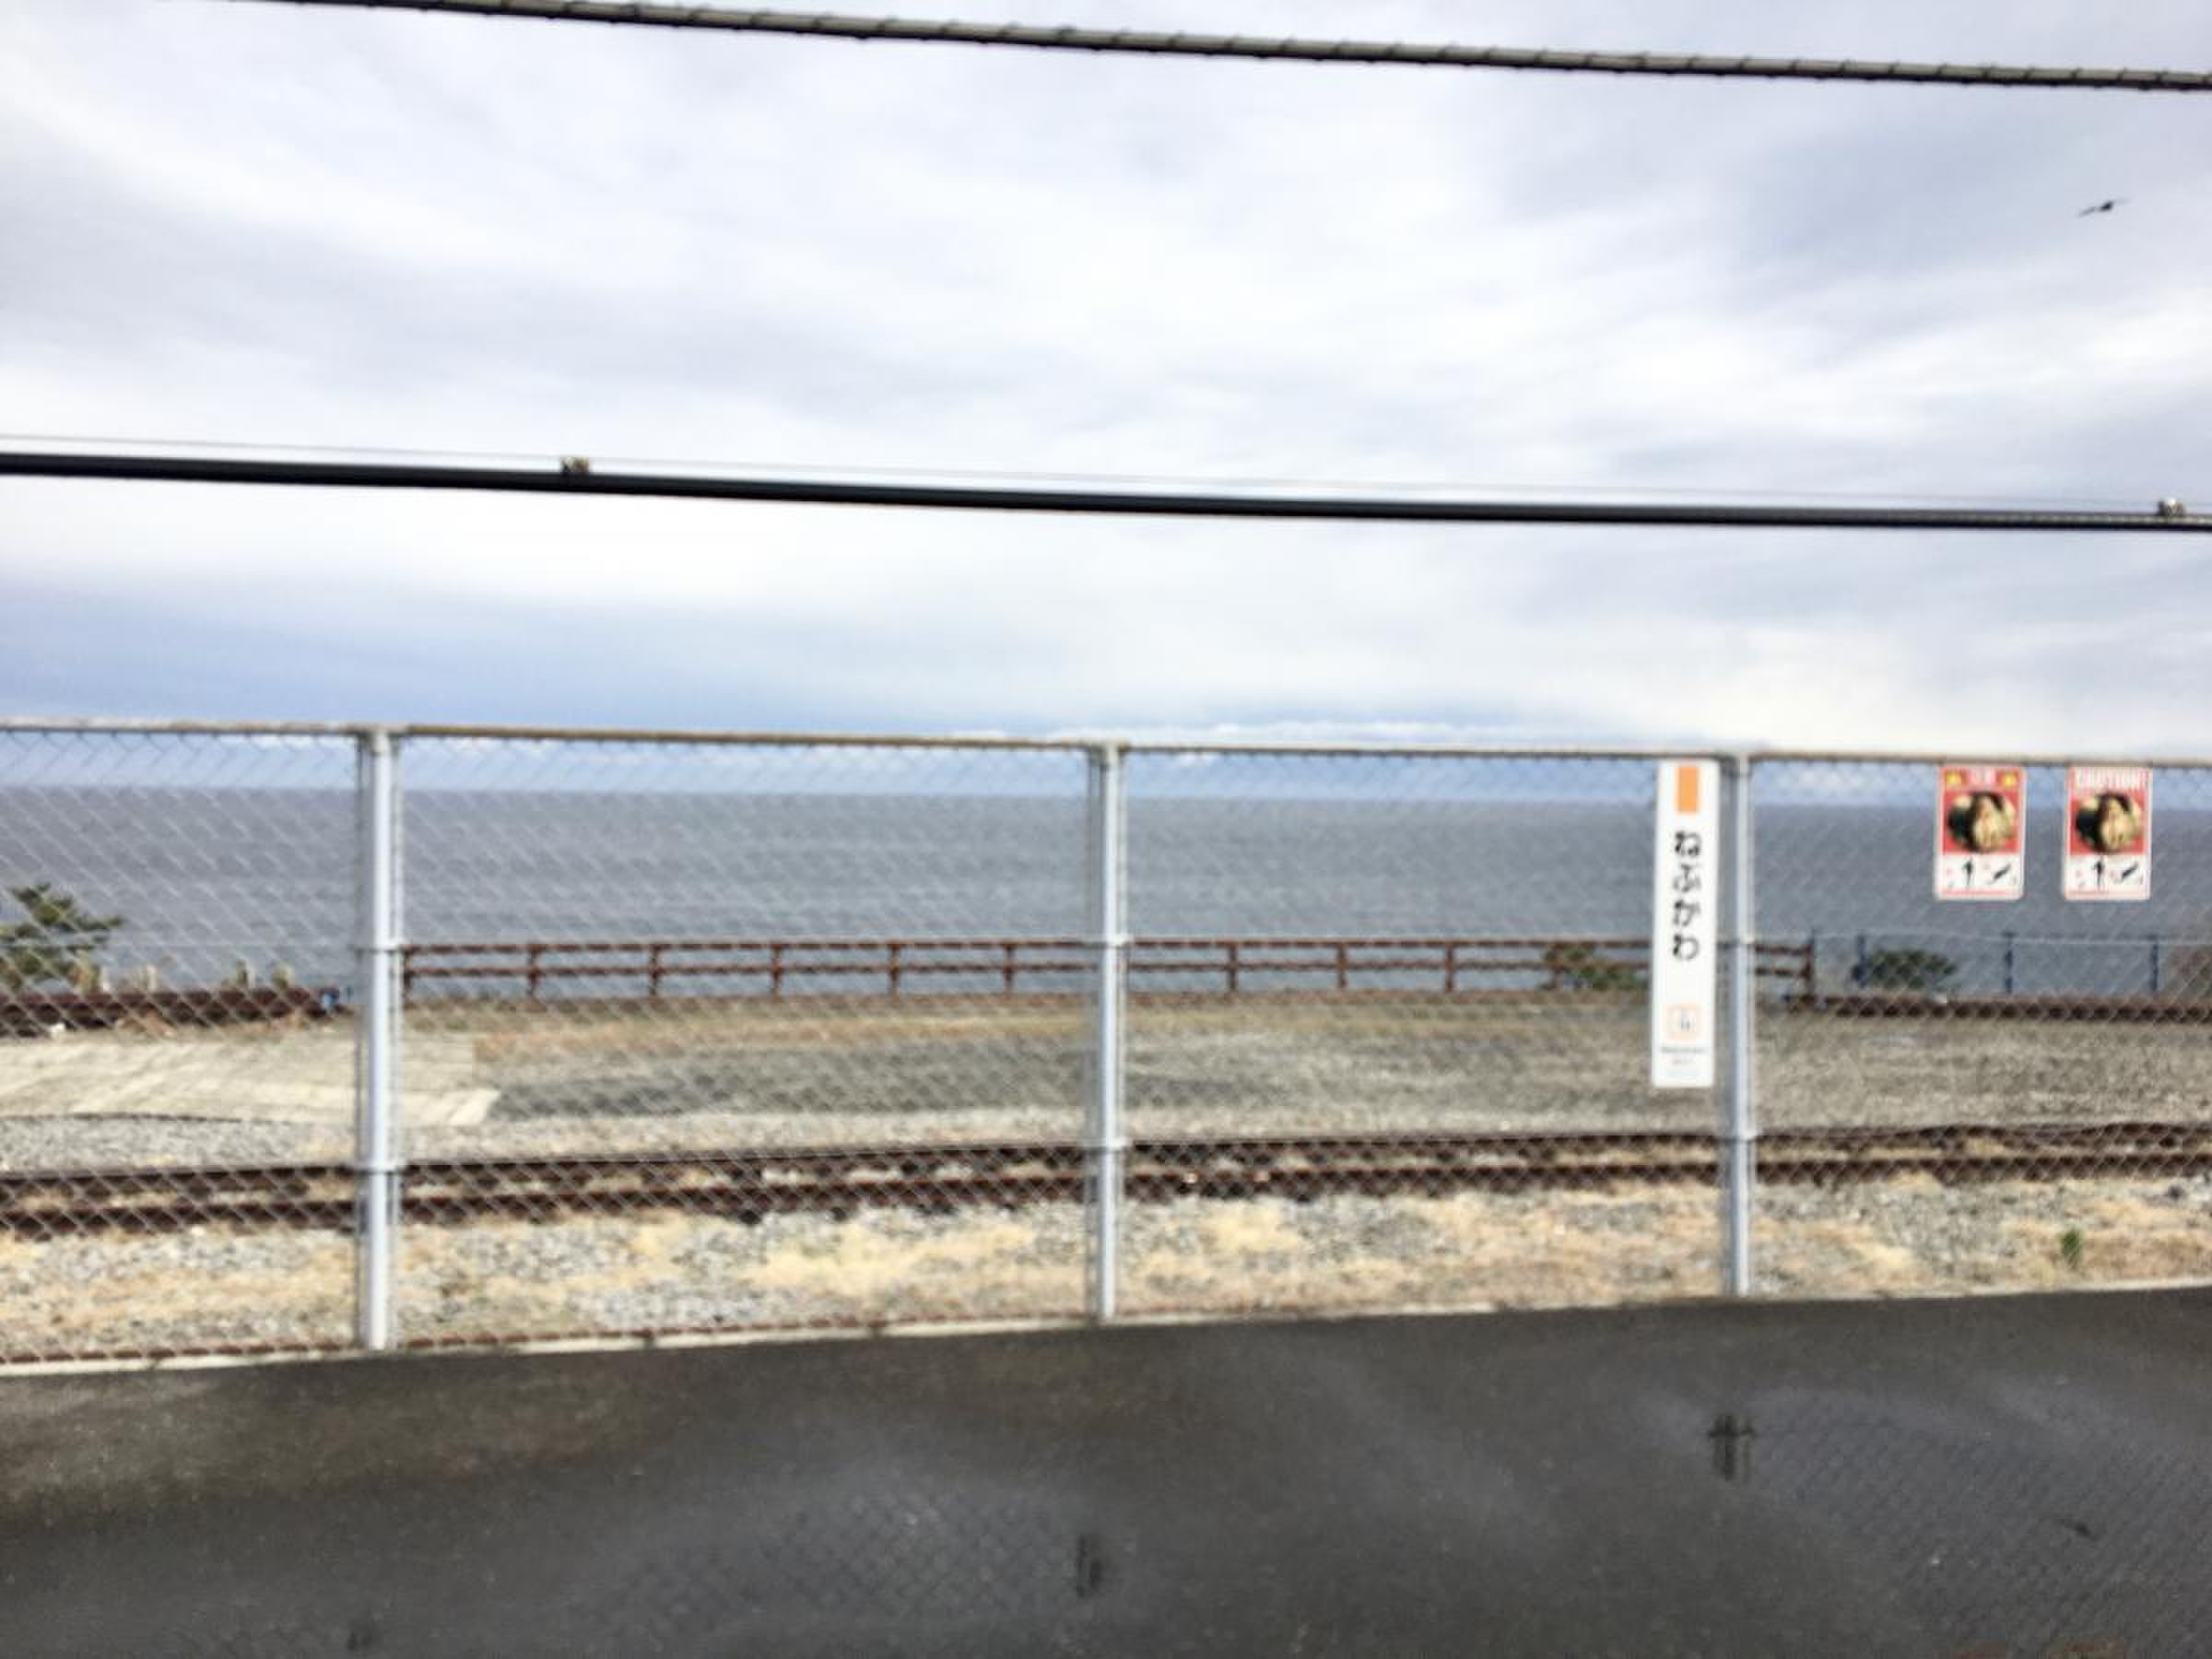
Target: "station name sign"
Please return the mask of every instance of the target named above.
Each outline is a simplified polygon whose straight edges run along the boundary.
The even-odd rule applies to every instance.
[[[1650,998],[1651,1086],[1656,1088],[1711,1088],[1714,1080],[1718,881],[1718,766],[1711,760],[1665,760],[1657,768]]]

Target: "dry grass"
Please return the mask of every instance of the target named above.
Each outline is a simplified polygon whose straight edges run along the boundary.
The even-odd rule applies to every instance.
[[[407,1229],[402,1241],[399,1312],[405,1335],[420,1338],[548,1337],[628,1330],[1065,1317],[1080,1312],[1084,1266],[1081,1217],[1071,1206],[1020,1210],[774,1217],[756,1224],[670,1213]],[[1130,1312],[1337,1312],[1450,1307],[1606,1305],[1713,1294],[1718,1248],[1715,1198],[1706,1188],[1624,1188],[1610,1192],[1453,1194],[1434,1199],[1339,1197],[1302,1204],[1187,1200],[1130,1207],[1124,1235],[1123,1307]],[[1946,1188],[1920,1179],[1884,1186],[1763,1194],[1756,1232],[1761,1286],[1773,1294],[1862,1297],[2212,1278],[2207,1194],[2142,1181]],[[16,1357],[239,1340],[331,1341],[344,1336],[351,1262],[346,1241],[328,1235],[209,1232],[150,1240],[0,1241],[0,1355]],[[2059,1248],[2069,1227],[2083,1238],[2077,1266]]]

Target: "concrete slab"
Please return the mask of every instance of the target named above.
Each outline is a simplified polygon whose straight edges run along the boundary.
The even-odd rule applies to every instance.
[[[1879,1305],[1764,1305],[1267,1326],[1162,1327],[576,1356],[392,1359],[312,1366],[0,1381],[0,1651],[32,1653],[2188,1653],[2212,1621],[2212,1293],[2166,1292]]]
[[[0,1119],[138,1116],[253,1123],[351,1124],[355,1110],[354,1032],[345,1024],[303,1030],[245,1030],[163,1035],[107,1032],[69,1032],[54,1038],[0,1042]],[[464,1126],[484,1122],[500,1092],[477,1074],[473,1041],[465,1035],[409,1033],[404,1057],[408,1121],[427,1126]]]

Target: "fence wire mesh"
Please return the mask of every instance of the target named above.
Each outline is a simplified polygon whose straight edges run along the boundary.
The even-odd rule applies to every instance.
[[[0,735],[0,887],[9,914],[0,925],[0,1359],[44,1359],[110,1354],[157,1357],[213,1347],[311,1347],[343,1344],[350,1324],[357,827],[351,742],[312,736],[10,732]]]
[[[1712,1284],[1716,1171],[1712,1096],[1649,1088],[1645,976],[1652,906],[1653,766],[1641,760],[1203,752],[1142,752],[1130,759],[1129,1122],[1135,1140],[1124,1232],[1124,1304],[1133,1309],[1216,1310],[1609,1300],[1710,1291]]]
[[[1726,1256],[1720,1147],[1730,1091],[1730,922],[1723,912],[1716,1088],[1653,1090],[1648,1063],[1653,770],[1651,759],[944,743],[685,741],[396,734],[398,1239],[390,1328],[413,1345],[1082,1313],[1602,1302],[1711,1293]],[[0,740],[0,1360],[100,1358],[373,1341],[375,1236],[368,1084],[366,734],[10,729]],[[2071,816],[2063,768],[2021,768],[2028,882],[2014,903],[1947,903],[1934,897],[1929,763],[1770,759],[1754,767],[1756,1285],[1769,1292],[1841,1294],[2212,1277],[2211,771],[2159,769],[2157,886],[2140,902],[2070,903],[2058,877]],[[1724,820],[1717,892],[1735,877]]]
[[[2142,900],[2085,903],[2065,896],[2069,817],[2066,768],[2021,767],[2020,896],[1986,903],[1937,899],[1935,874],[1936,767],[1829,760],[1761,763],[1756,776],[1759,930],[1766,940],[1800,946],[1812,965],[1803,984],[1777,986],[1758,1018],[1757,1090],[1762,1127],[1759,1208],[1763,1285],[1783,1294],[1860,1294],[2200,1277],[2212,1271],[2212,950],[2211,772],[2180,766],[2157,769],[2156,883]]]
[[[768,1325],[1076,1314],[1083,1305],[1080,1137],[1095,948],[1085,943],[1086,760],[1071,751],[412,739],[404,746],[406,1228],[399,1265],[403,1331],[417,1341]]]

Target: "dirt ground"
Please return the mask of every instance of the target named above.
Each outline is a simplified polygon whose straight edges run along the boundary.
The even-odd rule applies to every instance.
[[[1088,1010],[1073,999],[790,1000],[604,1006],[479,1005],[411,1011],[400,1066],[400,1113],[410,1148],[421,1155],[1078,1135],[1088,1089]],[[1635,997],[1554,994],[1489,999],[1412,995],[1139,1001],[1131,1008],[1125,1054],[1125,1123],[1135,1135],[1373,1130],[1700,1130],[1718,1122],[1722,1091],[1653,1091],[1646,1084],[1644,1007]],[[1758,1121],[1771,1128],[1978,1122],[2212,1121],[2212,1026],[1843,1018],[1770,1006],[1761,1012],[1753,1083]],[[340,1020],[301,1030],[96,1034],[0,1042],[0,1168],[159,1163],[247,1157],[343,1157],[353,1116],[353,1031]]]

